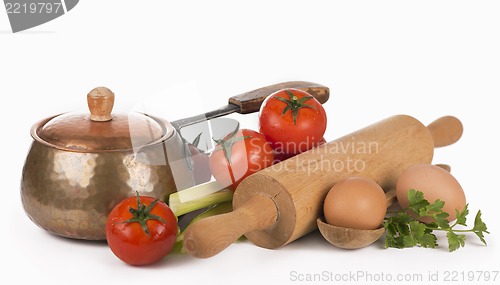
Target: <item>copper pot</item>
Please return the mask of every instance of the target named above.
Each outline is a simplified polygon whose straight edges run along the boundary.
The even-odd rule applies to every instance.
[[[67,113],[42,120],[32,127],[31,134],[34,140],[25,163],[22,176],[21,191],[22,203],[27,214],[37,225],[50,232],[64,237],[94,240],[105,240],[105,224],[108,213],[118,203],[125,198],[139,193],[163,199],[178,189],[186,188],[194,185],[192,172],[184,157],[184,143],[170,123],[159,118],[139,113],[115,113],[111,115],[115,95],[108,88],[96,88],[87,95],[90,114],[81,114]]]
[[[51,233],[64,237],[91,240],[105,240],[105,221],[112,208],[122,200],[137,193],[166,200],[171,193],[194,185],[193,172],[186,143],[179,133],[181,127],[200,121],[224,115],[232,112],[247,113],[258,111],[263,100],[270,94],[282,88],[298,88],[309,92],[322,103],[327,102],[329,95],[328,88],[317,84],[306,82],[287,82],[262,88],[230,98],[228,106],[205,114],[170,123],[157,117],[139,113],[111,113],[114,101],[114,95],[109,89],[102,87],[93,89],[87,96],[90,114],[66,113],[45,119],[35,124],[31,130],[31,135],[34,139],[23,169],[21,185],[21,198],[26,213],[34,223]]]

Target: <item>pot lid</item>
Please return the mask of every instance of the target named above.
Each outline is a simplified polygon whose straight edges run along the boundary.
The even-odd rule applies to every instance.
[[[174,128],[166,121],[144,114],[132,112],[128,113],[111,114],[115,97],[113,92],[105,87],[98,87],[89,92],[87,98],[90,114],[66,113],[44,120],[33,126],[31,133],[34,139],[46,145],[67,151],[82,152],[104,152],[132,150],[167,139],[173,134]]]

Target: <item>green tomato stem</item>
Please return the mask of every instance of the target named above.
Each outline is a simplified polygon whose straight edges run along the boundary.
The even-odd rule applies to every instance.
[[[141,202],[139,193],[137,191],[136,193],[137,208],[130,207],[129,210],[133,217],[120,223],[139,223],[145,234],[149,237],[150,235],[147,225],[147,220],[156,220],[162,223],[167,224],[167,222],[161,217],[150,213],[159,200],[157,199],[150,203],[147,207]]]
[[[303,97],[299,100],[289,89],[285,89],[285,91],[289,97],[289,99],[281,98],[283,97],[274,96],[273,98],[280,101],[285,103],[287,105],[284,109],[282,113],[282,116],[286,114],[289,110],[292,112],[293,120],[294,125],[296,125],[298,113],[301,108],[308,108],[313,109],[317,111],[315,106],[307,104],[305,104],[306,101],[311,99],[315,97],[309,96]]]

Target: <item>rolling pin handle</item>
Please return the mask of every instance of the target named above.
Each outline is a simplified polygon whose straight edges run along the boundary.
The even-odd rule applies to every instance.
[[[458,141],[461,137],[463,133],[463,126],[459,119],[455,117],[451,116],[446,116],[438,119],[433,122],[426,127],[430,132],[433,138],[435,148],[436,147],[441,147],[450,145]]]
[[[194,223],[187,228],[184,238],[184,249],[193,256],[200,258],[206,258],[211,257],[222,251],[233,243],[244,234],[256,230],[263,230],[269,228],[277,221],[278,212],[275,204],[271,197],[260,195],[256,195],[232,212],[202,219]]]

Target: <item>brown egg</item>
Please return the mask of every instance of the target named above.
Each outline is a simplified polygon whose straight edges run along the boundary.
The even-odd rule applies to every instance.
[[[436,200],[439,199],[445,202],[443,210],[449,214],[448,220],[452,221],[456,219],[455,209],[460,211],[464,208],[466,201],[464,192],[458,181],[447,171],[437,166],[429,164],[417,164],[406,169],[401,175],[398,180],[396,188],[398,201],[402,208],[408,207],[409,203],[407,193],[410,189],[417,190],[423,192],[425,199],[432,203]],[[432,222],[432,218],[422,218],[421,221],[427,223]]]
[[[376,229],[380,227],[385,216],[387,203],[383,189],[376,183],[369,179],[361,177],[350,177],[335,184],[326,196],[324,203],[324,214],[326,222],[331,225],[349,228],[368,230]]]

